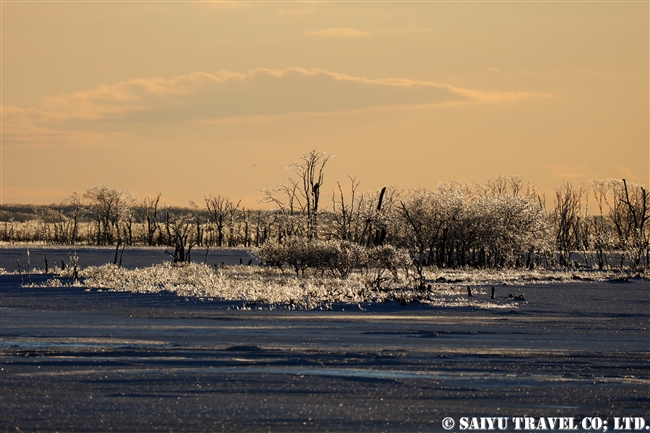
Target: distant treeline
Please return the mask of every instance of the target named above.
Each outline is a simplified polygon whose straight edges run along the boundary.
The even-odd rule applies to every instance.
[[[312,151],[290,167],[292,174],[284,183],[263,192],[263,201],[274,204],[275,210],[250,210],[222,196],[207,196],[201,204],[191,202],[185,209],[165,205],[161,195],[139,199],[136,194],[101,185],[90,188],[81,195],[75,193],[58,205],[44,206],[9,205],[0,207],[0,238],[6,242],[41,242],[49,244],[70,244],[128,246],[143,245],[172,247],[177,261],[186,261],[192,247],[261,247],[300,244],[302,249],[328,242],[368,249],[389,246],[409,253],[414,266],[421,272],[424,267],[475,267],[479,268],[576,266],[571,258],[580,253],[583,266],[604,269],[628,265],[634,268],[648,268],[650,264],[649,194],[644,186],[620,180],[595,180],[586,185],[574,186],[567,183],[556,189],[551,204],[533,186],[518,176],[496,177],[483,184],[449,183],[439,185],[435,190],[407,190],[391,187],[364,193],[358,193],[359,182],[351,178],[345,187],[338,183],[327,192],[330,207],[323,209],[323,172],[329,158],[326,154]]]

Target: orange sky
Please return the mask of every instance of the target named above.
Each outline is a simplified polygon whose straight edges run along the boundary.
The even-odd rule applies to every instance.
[[[2,202],[48,204],[101,183],[144,196],[161,192],[169,204],[202,203],[204,195],[224,195],[255,208],[260,189],[278,184],[288,173],[285,167],[315,147],[335,156],[327,171],[324,188],[329,191],[350,174],[361,181],[360,190],[372,190],[387,185],[433,188],[444,180],[479,181],[498,174],[520,174],[548,192],[567,180],[577,185],[590,179],[623,177],[633,182],[649,185],[649,2],[416,2],[311,3],[307,2],[178,2],[143,3],[35,2],[2,2]]]

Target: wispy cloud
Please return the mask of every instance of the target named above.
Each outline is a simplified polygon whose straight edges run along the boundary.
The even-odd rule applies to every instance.
[[[16,107],[4,106],[2,110],[3,130],[2,128],[3,143],[8,144],[31,145],[47,144],[84,145],[98,142],[106,138],[106,135],[89,131],[61,128],[54,128],[46,125],[53,123],[58,123],[66,117],[59,114],[35,109],[24,109]]]
[[[551,96],[541,93],[484,91],[404,78],[373,78],[359,77],[318,69],[291,68],[275,70],[259,68],[245,73],[222,71],[212,74],[201,72],[169,78],[134,79],[111,84],[103,84],[88,90],[45,97],[38,108],[3,107],[4,135],[6,143],[95,141],[112,136],[101,132],[106,130],[119,131],[119,124],[158,124],[172,122],[227,123],[243,121],[267,121],[274,118],[298,115],[333,115],[374,110],[398,109],[449,104],[514,102],[524,99]]]
[[[245,74],[223,71],[213,74],[198,72],[188,75],[169,78],[136,79],[109,85],[103,85],[85,91],[45,98],[43,104],[44,110],[37,112],[55,119],[69,118],[90,120],[128,118],[139,121],[174,120],[184,120],[188,118],[221,117],[237,115],[264,115],[287,114],[297,112],[326,112],[355,110],[381,106],[394,106],[434,104],[453,102],[506,102],[549,95],[532,93],[483,91],[457,87],[445,84],[401,78],[373,78],[357,77],[316,68],[306,69],[295,67],[277,70],[258,68]]]
[[[335,37],[341,37],[345,38],[356,37],[368,37],[372,36],[372,33],[365,31],[349,28],[330,28],[330,29],[314,31],[310,31],[303,33],[307,36]]]
[[[90,120],[121,118],[129,113],[150,112],[178,105],[185,105],[203,89],[218,89],[225,83],[233,85],[246,79],[248,75],[221,71],[216,74],[198,72],[188,75],[169,78],[136,79],[119,82],[111,85],[104,84],[88,90],[62,95],[45,97],[41,103],[46,113],[53,118],[66,118]]]

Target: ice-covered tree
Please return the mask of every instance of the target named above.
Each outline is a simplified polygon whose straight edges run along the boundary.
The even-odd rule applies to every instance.
[[[220,196],[210,196],[205,198],[206,207],[210,216],[211,222],[215,225],[217,233],[217,246],[222,247],[224,246],[224,241],[226,238],[226,230],[231,228],[233,222],[241,201],[234,203],[229,198]]]
[[[111,188],[103,184],[89,188],[85,193],[84,197],[88,202],[88,208],[90,212],[94,217],[96,225],[96,241],[97,245],[108,245],[117,242],[121,242],[120,223],[126,212],[134,203],[136,199],[135,194],[121,191],[115,188]]]
[[[324,152],[319,152],[314,149],[308,153],[301,156],[301,160],[286,167],[294,174],[285,178],[287,182],[279,184],[270,190],[263,190],[263,202],[274,203],[283,214],[293,215],[297,212],[304,214],[307,224],[307,231],[308,239],[315,239],[318,235],[318,220],[320,196],[324,181],[324,171],[325,167],[332,157]]]

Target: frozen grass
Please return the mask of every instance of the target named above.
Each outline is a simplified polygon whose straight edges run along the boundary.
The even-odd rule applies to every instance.
[[[173,292],[179,296],[213,300],[241,301],[246,309],[253,305],[264,308],[313,309],[331,308],[336,303],[351,304],[378,303],[396,301],[405,304],[416,302],[433,306],[491,308],[517,308],[517,301],[499,299],[491,300],[486,297],[490,285],[505,285],[521,286],[527,284],[554,283],[584,281],[598,281],[627,278],[627,274],[607,272],[577,272],[538,270],[437,270],[427,272],[427,286],[423,289],[413,289],[408,276],[401,273],[386,286],[376,289],[372,271],[356,271],[345,279],[330,277],[327,273],[313,272],[303,277],[279,268],[255,266],[225,266],[217,268],[202,264],[189,264],[177,265],[166,263],[145,268],[132,270],[121,268],[111,264],[79,270],[79,280],[73,279],[71,267],[65,270],[55,269],[57,276],[38,287],[54,287],[66,285],[126,292],[146,293]],[[467,286],[471,286],[473,294],[482,296],[467,297]]]
[[[368,288],[362,274],[356,274],[344,280],[332,277],[311,275],[303,277],[274,268],[254,266],[228,266],[217,269],[213,267],[201,264],[174,265],[166,263],[142,269],[126,270],[110,265],[88,268],[81,273],[86,285],[91,288],[108,288],[112,290],[146,293],[155,293],[161,291],[168,291],[176,293],[180,296],[235,301],[243,301],[249,304],[264,304],[275,307],[284,306],[289,308],[310,309],[321,307],[329,307],[334,303],[352,304],[398,300],[405,302],[412,302],[421,298],[422,294],[406,289],[396,289],[388,291],[374,291]]]
[[[64,250],[68,251],[77,249],[82,250],[102,250],[115,251],[116,245],[97,245],[93,243],[87,244],[80,243],[70,244],[63,244],[44,241],[0,241],[0,250],[7,249],[17,249],[32,250],[37,249],[60,250]],[[166,245],[138,245],[127,246],[127,252],[133,249],[142,250],[162,251],[174,248]],[[224,247],[224,248],[230,250],[250,251],[250,247],[240,246]],[[205,251],[206,246],[194,247],[194,250]],[[223,248],[218,247],[210,247],[209,251],[216,251]]]
[[[532,270],[507,268],[499,270],[491,269],[487,270],[467,269],[448,269],[431,271],[427,272],[427,278],[438,283],[463,283],[471,285],[517,285],[585,281],[606,281],[627,279],[631,277],[645,278],[644,274],[634,273],[617,270],[607,270],[601,271],[580,269],[572,270],[558,269],[545,269],[541,268]]]

